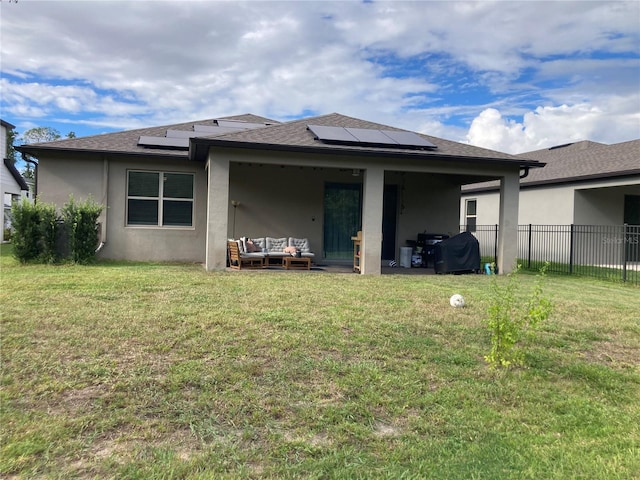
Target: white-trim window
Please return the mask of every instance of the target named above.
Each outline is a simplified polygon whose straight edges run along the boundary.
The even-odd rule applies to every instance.
[[[183,173],[130,170],[127,174],[127,203],[126,222],[128,226],[193,227],[194,202],[194,175],[189,173]]]
[[[475,232],[477,225],[477,199],[467,199],[465,202],[465,217],[466,231],[471,232]]]

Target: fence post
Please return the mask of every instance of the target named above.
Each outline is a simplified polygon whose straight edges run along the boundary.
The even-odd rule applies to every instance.
[[[527,263],[527,269],[531,269],[531,259],[532,239],[532,224],[529,224],[528,233],[528,242]]]
[[[497,269],[498,261],[497,255],[498,247],[498,224],[495,224],[494,233],[494,264],[496,269]]]
[[[622,279],[625,284],[627,280],[627,250],[628,246],[627,244],[628,234],[630,235],[630,231],[628,232],[628,224],[625,223],[623,226],[623,231],[622,254],[622,267],[623,265],[622,274]]]
[[[574,224],[570,224],[570,242],[569,263],[569,274],[573,274],[574,252]]]

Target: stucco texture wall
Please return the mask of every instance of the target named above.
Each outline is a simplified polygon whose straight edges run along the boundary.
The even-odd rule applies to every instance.
[[[230,196],[228,237],[308,237],[313,250],[321,256],[323,249],[324,188],[327,182],[362,185],[362,176],[353,177],[351,169],[286,166],[249,163],[232,163],[230,169]],[[423,232],[453,234],[458,233],[458,222],[459,186],[445,175],[427,174],[404,174],[386,171],[385,184],[397,186],[397,213],[396,250],[405,244],[406,240],[416,239],[417,234]],[[231,200],[239,203],[234,212]]]
[[[80,156],[73,158],[50,156],[40,158],[38,176],[39,200],[57,205],[59,209],[67,202],[71,193],[77,201],[85,200],[90,196],[105,207],[99,220],[102,224],[101,239],[106,242],[98,255],[102,258],[141,261],[164,261],[203,262],[206,231],[206,179],[203,165],[183,160],[168,160],[156,158],[142,159],[138,157],[123,158],[92,156]],[[186,172],[195,174],[194,197],[194,227],[175,228],[126,225],[126,193],[127,173],[128,169],[171,172]]]

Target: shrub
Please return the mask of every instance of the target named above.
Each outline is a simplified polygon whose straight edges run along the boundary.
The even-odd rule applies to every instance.
[[[39,247],[40,251],[39,256],[40,260],[47,263],[52,263],[57,260],[56,245],[56,238],[58,227],[59,219],[57,215],[55,205],[43,203],[39,203],[35,205],[39,218]]]
[[[492,297],[488,312],[487,324],[491,335],[491,343],[492,347],[490,353],[484,357],[491,367],[508,367],[512,365],[522,365],[524,357],[523,341],[532,334],[537,325],[548,318],[552,310],[551,300],[542,296],[542,285],[548,264],[545,264],[541,269],[532,291],[524,300],[516,294],[520,286],[517,279],[520,268],[520,264],[515,271],[507,275],[507,283],[502,287],[495,275],[492,281]]]
[[[95,259],[95,253],[98,242],[98,227],[97,220],[102,211],[103,207],[95,202],[92,198],[88,198],[85,202],[76,203],[73,196],[69,196],[69,200],[63,207],[62,212],[63,218],[69,233],[69,243],[71,259],[75,262],[83,264],[91,262]]]
[[[13,234],[14,256],[22,263],[38,260],[44,262],[50,263],[58,260],[69,252],[69,257],[76,263],[88,263],[94,259],[98,240],[97,221],[103,207],[90,199],[77,204],[71,195],[68,201],[62,208],[63,223],[58,216],[54,205],[39,202],[35,204],[30,203],[26,199],[13,205],[12,212],[14,230]]]
[[[41,253],[40,248],[40,232],[39,228],[40,220],[37,206],[31,203],[26,198],[19,202],[14,202],[12,206],[12,220],[13,234],[12,239],[14,256],[22,263],[37,259]]]

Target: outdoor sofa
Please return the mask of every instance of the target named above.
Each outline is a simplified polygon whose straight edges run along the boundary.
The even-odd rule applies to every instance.
[[[270,266],[282,266],[286,268],[300,268],[309,269],[314,255],[310,248],[309,240],[305,238],[287,237],[265,237],[253,238],[243,237],[239,239],[232,239],[228,240],[229,252],[229,265],[231,269],[252,268],[262,268]]]

